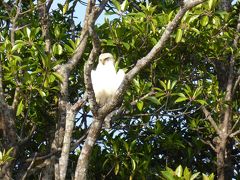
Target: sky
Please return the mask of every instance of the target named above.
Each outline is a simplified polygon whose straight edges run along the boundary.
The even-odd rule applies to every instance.
[[[85,13],[86,11],[86,6],[82,5],[83,4],[78,3],[75,9],[76,13],[75,11],[75,15],[77,18],[76,17],[75,21],[78,25],[79,22],[83,22]],[[96,23],[98,25],[100,25],[104,23],[104,20],[105,18],[112,19],[116,18],[116,16],[112,15],[111,16],[107,15],[106,16],[104,11],[97,20]],[[57,4],[59,3],[63,5],[64,4],[66,0],[54,0],[52,5],[52,9],[56,9],[58,8]],[[87,0],[82,0],[83,2],[87,2]]]

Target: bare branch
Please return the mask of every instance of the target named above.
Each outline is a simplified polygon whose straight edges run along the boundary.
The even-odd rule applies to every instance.
[[[2,73],[3,68],[2,70],[3,67],[1,59],[0,62],[0,98],[3,99],[4,99],[3,94],[4,94],[3,89],[3,73],[2,75],[3,71]]]
[[[48,13],[50,9],[53,2],[53,0],[49,0],[49,1],[46,8],[47,10]]]
[[[83,98],[81,98],[73,105],[72,105],[71,109],[76,112],[80,110],[83,105],[84,107],[85,102],[86,104],[87,99],[87,95],[86,92],[83,96]]]
[[[237,135],[240,134],[240,130],[235,131],[234,133],[230,134],[231,139],[232,138]]]
[[[89,132],[89,129],[87,129],[85,133],[75,142],[71,145],[71,147],[70,151],[72,151],[76,149],[80,144],[81,143],[82,143],[84,139],[86,139],[87,136]]]
[[[97,115],[98,107],[92,85],[91,75],[91,71],[93,66],[93,63],[100,51],[100,42],[97,35],[91,27],[91,32],[93,40],[93,47],[89,57],[86,63],[85,62],[84,71],[84,79],[86,90],[90,105],[91,110],[94,116],[96,116]]]
[[[32,167],[35,161],[37,154],[36,152],[32,161],[27,169],[27,170],[21,179],[24,180],[25,180],[28,174],[28,173]]]
[[[218,135],[222,134],[221,133],[219,128],[216,123],[212,117],[210,112],[203,106],[202,107],[202,111],[204,112],[206,119],[208,119],[212,126],[214,128]]]
[[[58,150],[53,151],[46,155],[38,157],[36,156],[37,157],[31,158],[29,158],[24,161],[26,162],[32,162],[34,158],[35,158],[35,161],[41,161],[46,160],[57,154],[62,150],[60,149],[56,149]]]
[[[28,136],[23,139],[22,139],[17,143],[20,145],[22,145],[28,141],[32,136],[35,131],[37,126],[35,125],[34,124]]]
[[[12,47],[14,45],[15,41],[15,33],[16,23],[21,11],[21,8],[22,0],[19,0],[17,6],[17,8],[15,16],[12,20],[11,18],[12,23],[11,21],[12,24],[11,33],[11,41]]]
[[[207,145],[209,145],[213,150],[213,151],[217,152],[217,151],[213,144],[209,141],[205,141],[202,139],[200,139],[200,141]]]
[[[240,86],[240,74],[237,78],[237,80],[235,82],[233,89],[233,95],[234,95],[238,86]]]
[[[239,117],[232,127],[228,134],[230,136],[238,124],[240,119],[240,117]]]

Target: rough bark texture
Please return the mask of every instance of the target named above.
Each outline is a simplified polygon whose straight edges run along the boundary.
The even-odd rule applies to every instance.
[[[14,157],[16,156],[17,146],[17,139],[15,125],[15,112],[9,106],[4,103],[1,102],[0,107],[0,119],[2,120],[3,124],[3,145],[3,149],[9,150],[12,146],[14,148],[13,153],[12,152],[11,156]],[[10,161],[4,164],[0,173],[0,179],[4,179],[5,180],[12,179],[12,169],[13,161]]]
[[[71,109],[70,105],[68,105],[67,109],[66,118],[65,133],[63,141],[63,144],[61,156],[59,160],[60,178],[62,180],[64,180],[66,176],[67,169],[68,163],[69,154],[71,141],[71,137],[74,125],[74,121],[76,114],[76,112],[75,111]]]
[[[84,144],[79,157],[76,169],[75,176],[75,180],[85,180],[89,179],[87,177],[88,171],[89,161],[93,147],[98,137],[102,127],[103,121],[105,119],[94,119],[92,124],[91,125],[90,130]]]

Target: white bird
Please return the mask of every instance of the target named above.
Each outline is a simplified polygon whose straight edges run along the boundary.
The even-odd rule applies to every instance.
[[[125,74],[123,70],[121,68],[117,73],[114,66],[114,59],[111,53],[104,53],[99,56],[99,62],[96,69],[91,71],[91,76],[93,88],[95,95],[97,103],[101,106],[102,106],[110,100],[117,90],[118,88],[121,84],[124,78]]]

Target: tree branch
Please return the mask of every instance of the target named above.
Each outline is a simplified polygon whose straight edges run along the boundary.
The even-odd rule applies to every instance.
[[[32,167],[35,161],[37,154],[36,152],[32,161],[26,171],[21,179],[21,180],[25,180],[26,179],[28,174]]]
[[[70,147],[71,141],[72,132],[74,125],[74,120],[76,115],[76,111],[73,111],[71,108],[70,104],[67,105],[66,120],[65,129],[63,143],[62,149],[61,156],[59,160],[60,179],[61,180],[65,180],[67,170],[69,154]]]
[[[235,83],[234,83],[234,87],[233,87],[233,95],[235,94],[237,88],[240,85],[240,75],[237,77],[237,80],[235,81]],[[239,70],[240,71],[240,70]],[[240,73],[240,72],[239,73]]]
[[[237,135],[240,134],[240,130],[235,131],[234,133],[230,134],[231,139],[232,138]]]
[[[219,128],[216,123],[212,117],[210,112],[203,106],[201,107],[203,108],[201,108],[205,115],[206,119],[208,119],[208,120],[211,124],[213,128],[214,128],[218,135],[222,134],[221,133],[220,129]]]
[[[200,141],[207,145],[209,145],[213,150],[213,151],[217,152],[217,151],[213,144],[209,141],[205,141],[202,139],[200,139]]]

